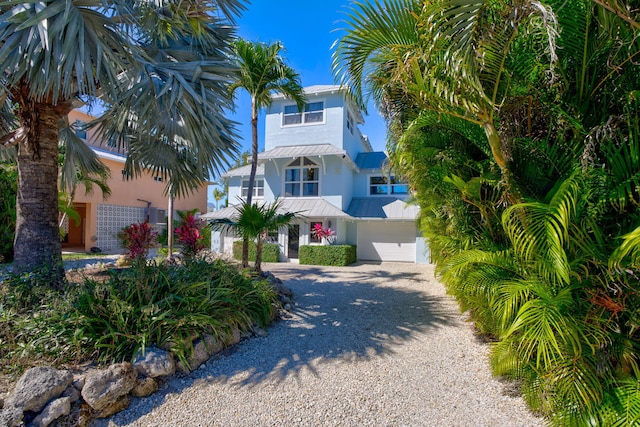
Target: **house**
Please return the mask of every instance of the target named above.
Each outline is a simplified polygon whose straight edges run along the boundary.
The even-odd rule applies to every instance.
[[[389,171],[386,153],[373,151],[369,141],[357,127],[364,122],[360,109],[348,97],[339,85],[319,85],[305,88],[308,101],[303,111],[299,111],[295,103],[279,94],[272,96],[272,105],[266,110],[264,151],[258,154],[258,166],[253,196],[255,202],[271,202],[279,198],[284,210],[301,213],[303,217],[293,223],[291,227],[269,237],[280,244],[282,259],[297,259],[299,245],[322,244],[311,231],[318,224],[335,232],[335,243],[357,245],[357,258],[361,260],[382,261],[400,261],[426,263],[428,258],[425,244],[416,227],[417,207],[407,203],[408,187]],[[232,202],[247,196],[250,169],[248,165],[225,172],[221,177],[228,183],[228,198]],[[212,236],[212,251],[231,252],[235,237],[217,233]],[[237,210],[232,206],[202,216],[210,219],[232,217]]]
[[[111,190],[111,196],[105,200],[99,188],[95,188],[92,194],[86,194],[82,185],[78,186],[72,205],[82,219],[78,224],[73,220],[66,221],[64,225],[68,232],[63,248],[75,248],[88,251],[93,247],[99,247],[103,252],[117,253],[123,250],[117,235],[124,227],[136,222],[148,220],[158,228],[166,227],[168,200],[164,193],[166,183],[161,176],[156,176],[149,172],[145,172],[139,177],[128,180],[124,179],[124,170],[125,156],[114,147],[109,147],[97,138],[92,130],[83,130],[82,126],[76,128],[76,134],[87,143],[111,172],[107,183]],[[187,210],[196,209],[203,213],[207,211],[207,184],[205,183],[198,190],[188,197],[174,200],[174,210]],[[79,110],[72,110],[69,115],[69,122],[81,125],[95,118]]]

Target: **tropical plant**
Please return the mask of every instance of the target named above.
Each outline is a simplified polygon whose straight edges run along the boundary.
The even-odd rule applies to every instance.
[[[238,214],[233,218],[228,218],[213,220],[211,223],[213,229],[221,230],[235,233],[241,236],[243,239],[256,241],[256,255],[254,267],[256,271],[261,272],[262,255],[262,251],[266,235],[271,231],[276,231],[283,227],[287,227],[293,220],[297,218],[299,213],[295,212],[282,212],[281,203],[278,199],[271,203],[259,205],[256,202],[250,205],[244,201],[236,208]]]
[[[226,194],[225,192],[220,190],[219,188],[215,188],[213,192],[213,196],[216,204],[216,210],[220,209],[219,208],[219,202],[223,199],[225,198]]]
[[[186,261],[192,261],[199,252],[204,249],[203,238],[201,231],[205,225],[203,220],[196,218],[195,214],[197,210],[183,212],[182,210],[178,212],[180,219],[178,227],[174,231],[178,237],[178,241],[182,248],[182,253]]]
[[[251,96],[251,120],[252,136],[251,165],[246,202],[250,206],[252,202],[252,198],[258,160],[258,114],[261,109],[272,104],[272,95],[278,92],[291,99],[298,105],[298,109],[302,110],[306,100],[298,73],[294,69],[287,65],[282,55],[284,48],[280,42],[269,44],[248,41],[240,38],[233,45],[235,63],[239,70],[238,78],[230,85],[231,94],[235,94],[237,90],[244,89]],[[248,241],[243,241],[242,267],[248,266]]]
[[[146,257],[148,254],[150,249],[155,246],[158,233],[152,229],[151,225],[147,221],[139,223],[134,223],[122,229],[118,236],[123,246],[127,251],[128,258],[133,261],[134,265],[138,266],[146,264]]]
[[[104,102],[105,113],[100,120],[98,135],[127,151],[126,176],[132,178],[147,168],[170,179],[174,195],[186,194],[196,185],[206,180],[224,161],[224,156],[236,152],[231,123],[224,118],[223,111],[230,103],[227,87],[234,70],[229,61],[229,42],[233,32],[227,22],[242,8],[241,0],[191,1],[188,8],[181,0],[166,2],[144,2],[134,7],[118,2],[91,1],[40,2],[5,2],[0,5],[0,67],[3,71],[0,88],[1,113],[0,140],[2,146],[17,145],[17,161],[20,178],[18,191],[14,270],[20,273],[44,265],[57,265],[60,261],[57,208],[58,142],[62,139],[68,150],[73,142],[60,131],[70,110],[80,101],[92,102],[97,96]]]

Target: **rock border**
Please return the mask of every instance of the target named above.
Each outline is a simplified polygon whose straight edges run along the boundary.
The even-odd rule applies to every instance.
[[[175,375],[187,376],[217,354],[245,339],[255,336],[266,337],[269,332],[255,325],[244,334],[237,328],[222,336],[204,334],[192,341],[193,354],[185,361],[176,360],[170,350],[171,344],[160,348],[153,346],[139,350],[132,363],[126,362],[113,364],[103,369],[88,367],[75,371],[45,367],[28,368],[16,383],[12,392],[4,400],[0,398],[0,427],[18,427],[22,426],[45,427],[56,421],[61,425],[73,425],[86,426],[92,419],[109,417],[127,408],[131,397],[144,398],[158,391],[162,382]],[[283,309],[276,313],[274,320],[290,317],[293,293],[282,281],[269,272],[261,275],[270,282],[278,294]]]

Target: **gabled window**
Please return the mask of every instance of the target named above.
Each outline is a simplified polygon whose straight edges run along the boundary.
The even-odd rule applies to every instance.
[[[369,195],[373,196],[380,195],[408,195],[408,185],[398,180],[395,176],[379,175],[373,175],[369,177]]]
[[[75,123],[75,134],[81,139],[86,140],[87,136],[86,126],[86,122],[80,120],[76,120]]]
[[[307,197],[318,196],[319,192],[319,166],[306,157],[296,159],[288,165],[285,171],[285,197]]]
[[[324,101],[319,101],[306,104],[303,112],[300,112],[296,104],[286,105],[284,109],[282,125],[285,126],[299,125],[317,123],[324,123]]]
[[[252,198],[263,197],[264,195],[264,180],[258,179],[254,181],[253,193]],[[241,188],[241,197],[246,198],[248,194],[249,180],[243,180]]]

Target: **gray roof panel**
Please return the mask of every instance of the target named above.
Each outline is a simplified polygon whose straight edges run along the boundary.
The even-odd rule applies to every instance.
[[[355,161],[356,164],[359,169],[382,169],[388,159],[387,155],[383,152],[362,152],[357,155]]]
[[[365,198],[353,198],[347,211],[350,216],[356,218],[374,218],[400,220],[415,220],[420,212],[417,206],[408,204],[399,199],[387,197],[367,197]]]

